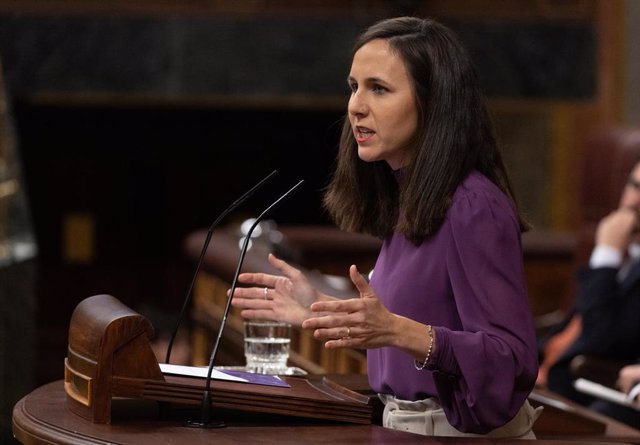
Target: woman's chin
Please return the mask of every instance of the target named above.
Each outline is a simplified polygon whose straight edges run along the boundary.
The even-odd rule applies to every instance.
[[[358,156],[362,161],[367,162],[372,162],[379,161],[380,159],[368,150],[360,148],[358,150]]]

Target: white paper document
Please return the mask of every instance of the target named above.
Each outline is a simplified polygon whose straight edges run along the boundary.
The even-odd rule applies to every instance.
[[[633,403],[625,393],[583,378],[579,378],[574,383],[574,387],[580,392],[622,405],[632,407]]]
[[[205,378],[207,377],[208,367],[200,367],[166,364],[160,364],[160,368],[163,373],[184,376]],[[219,380],[241,382],[247,382],[249,380],[227,374],[213,368],[211,376],[212,379]]]

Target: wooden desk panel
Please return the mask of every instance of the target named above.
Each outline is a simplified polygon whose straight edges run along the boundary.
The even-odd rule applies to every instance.
[[[448,444],[522,444],[521,440],[498,440],[462,438],[429,437],[389,430],[376,425],[350,425],[332,423],[281,421],[277,424],[264,419],[249,416],[229,422],[229,426],[221,429],[195,429],[184,427],[181,422],[172,420],[158,420],[157,405],[127,401],[114,408],[112,425],[94,424],[66,410],[65,395],[62,382],[58,381],[40,387],[19,401],[13,412],[13,430],[17,439],[25,445],[63,444],[67,445],[126,444],[144,445],[171,444],[205,445],[248,444],[285,444],[289,443],[322,444]],[[575,445],[585,441],[547,440],[537,440],[540,445]],[[589,441],[590,445],[609,444],[613,442]]]

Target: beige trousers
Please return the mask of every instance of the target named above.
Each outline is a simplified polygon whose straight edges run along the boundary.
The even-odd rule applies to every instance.
[[[501,427],[497,428],[486,434],[463,433],[451,426],[447,420],[444,411],[440,405],[432,399],[427,399],[419,401],[404,401],[388,395],[380,394],[379,396],[385,406],[383,414],[383,427],[430,436],[481,437],[501,438],[536,439],[532,430],[532,426],[542,411],[542,407],[535,409],[526,401],[513,419]]]

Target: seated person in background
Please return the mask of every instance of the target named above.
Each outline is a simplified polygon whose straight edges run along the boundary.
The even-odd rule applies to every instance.
[[[537,383],[584,405],[589,405],[593,400],[589,397],[576,391],[573,387],[573,378],[569,366],[572,359],[578,354],[587,354],[605,358],[634,361],[640,346],[640,247],[638,234],[640,203],[640,162],[635,165],[623,190],[619,207],[601,220],[596,231],[595,244],[588,267],[578,272],[580,292],[573,311],[559,329],[543,340],[541,350],[542,358]]]
[[[605,400],[599,399],[594,400],[589,406],[590,409],[609,416],[636,428],[640,428],[640,364],[626,365],[619,371],[617,385],[620,390],[626,394],[628,394],[630,399],[634,401],[635,409]]]

